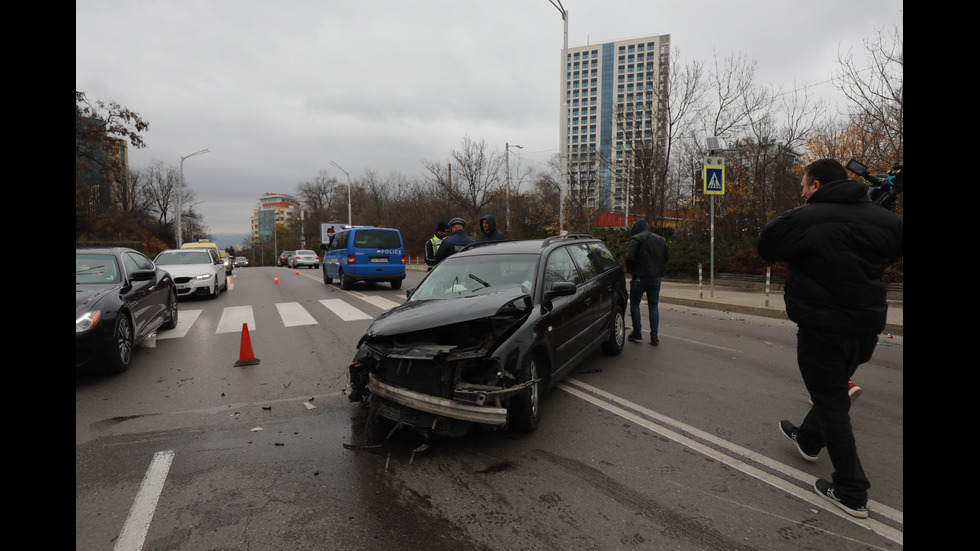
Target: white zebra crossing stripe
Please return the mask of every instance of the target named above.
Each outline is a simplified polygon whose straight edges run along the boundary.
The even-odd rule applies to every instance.
[[[224,307],[214,333],[237,333],[242,331],[242,325],[247,324],[250,332],[255,331],[255,321],[252,305]],[[317,320],[298,302],[276,303],[276,308],[284,327],[291,327],[318,324]],[[171,330],[159,330],[156,339],[173,339],[185,337],[202,314],[202,309],[184,310],[180,309],[177,326]],[[341,299],[322,299],[320,303],[343,321],[372,320],[374,316],[364,312]],[[387,310],[401,304],[381,297],[352,293],[360,299],[382,310]]]
[[[366,295],[358,295],[359,298],[385,311],[400,305],[401,303],[389,300],[383,297]]]
[[[177,338],[185,336],[203,310],[184,310],[180,309],[178,313],[178,324],[174,329],[158,331],[157,339],[168,339]]]
[[[357,309],[340,299],[322,299],[319,302],[344,321],[348,321],[364,319],[372,319],[373,317]]]
[[[241,332],[243,324],[247,324],[250,332],[255,330],[255,324],[252,307],[248,306],[239,306],[227,307],[224,309],[215,332],[218,333]]]
[[[277,303],[276,306],[285,327],[305,325],[314,325],[318,322],[297,302],[290,302],[286,303]]]

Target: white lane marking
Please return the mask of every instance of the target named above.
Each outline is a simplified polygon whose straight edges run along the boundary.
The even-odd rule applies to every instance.
[[[873,519],[857,519],[832,506],[811,490],[815,478],[809,475],[746,449],[742,448],[710,434],[571,378],[566,378],[556,387],[696,451],[782,490],[819,508],[830,512],[902,545],[904,541],[903,531]],[[759,469],[654,422],[651,418],[721,447],[732,453],[789,475],[805,483],[805,488]],[[869,500],[868,509],[874,513],[903,524],[903,513]]]
[[[139,551],[142,547],[153,516],[174,456],[174,451],[170,450],[156,453],[145,475],[119,537],[114,547],[114,551]]]
[[[405,301],[399,302],[393,301],[379,296],[367,295],[354,291],[347,291],[348,293],[385,311],[400,305]]]
[[[372,317],[348,304],[340,299],[322,299],[319,302],[344,321],[348,321],[364,319],[373,319]]]
[[[235,306],[233,307],[226,307],[223,311],[216,330],[216,334],[223,333],[238,332],[242,331],[243,324],[247,324],[249,331],[255,331],[255,324],[253,312],[251,306]]]
[[[279,313],[285,327],[289,327],[303,325],[314,325],[318,322],[297,302],[290,302],[286,303],[276,303],[276,307]]]
[[[158,330],[157,335],[157,340],[179,338],[185,336],[203,311],[199,309],[197,310],[179,310],[178,315],[178,322],[176,327],[171,330]]]

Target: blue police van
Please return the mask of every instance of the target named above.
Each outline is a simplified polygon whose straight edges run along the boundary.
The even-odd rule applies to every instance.
[[[393,289],[399,289],[406,276],[406,262],[405,249],[399,229],[374,227],[349,227],[335,233],[329,243],[320,246],[325,252],[322,260],[323,280],[325,284],[331,284],[335,278],[342,289],[350,289],[355,282],[389,282]]]

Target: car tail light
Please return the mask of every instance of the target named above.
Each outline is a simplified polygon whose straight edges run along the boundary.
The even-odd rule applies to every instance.
[[[404,255],[402,255],[401,258],[401,264],[406,264],[406,260]]]
[[[355,264],[355,256],[353,255],[348,255],[347,262],[349,264]]]

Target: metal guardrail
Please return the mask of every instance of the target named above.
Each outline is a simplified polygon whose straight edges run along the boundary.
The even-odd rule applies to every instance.
[[[714,276],[714,283],[718,285],[732,287],[739,287],[749,289],[765,289],[766,277],[759,275],[716,273]],[[903,302],[903,283],[886,283],[887,300],[891,301]],[[784,288],[785,280],[782,278],[770,278],[770,290],[775,291],[782,291]],[[691,282],[696,283],[696,279],[679,279],[676,281]],[[703,283],[707,283],[710,281],[709,276],[705,276]]]

